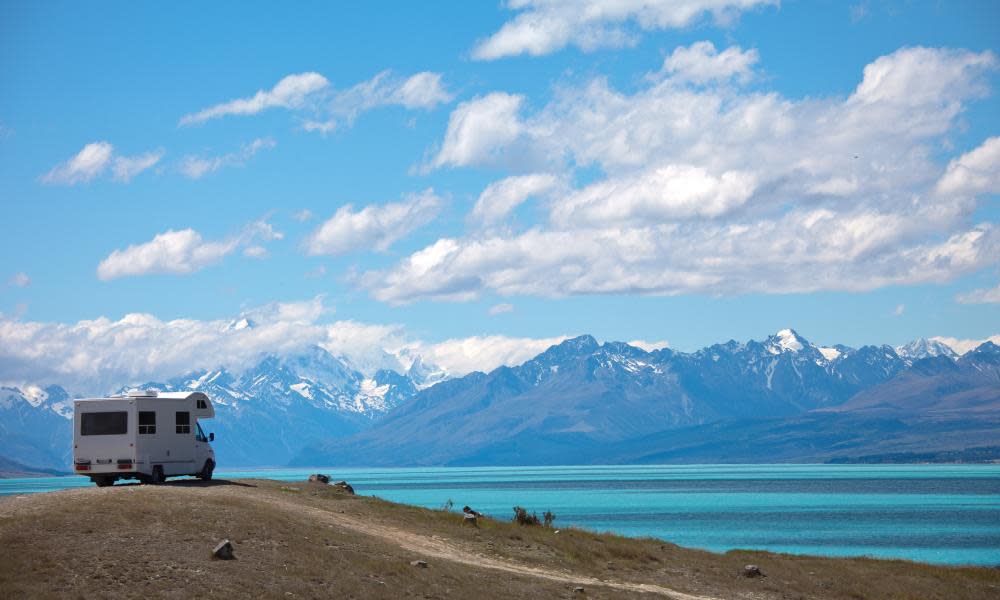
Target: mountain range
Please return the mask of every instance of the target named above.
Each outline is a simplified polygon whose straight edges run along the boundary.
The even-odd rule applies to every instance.
[[[904,346],[818,347],[788,328],[762,341],[728,342],[687,354],[666,348],[650,352],[621,342],[600,343],[589,335],[566,340],[522,364],[448,379],[440,370],[412,356],[406,371],[369,367],[367,376],[351,361],[314,346],[295,356],[266,356],[244,372],[231,373],[223,369],[190,373],[163,381],[124,386],[163,390],[196,389],[207,392],[217,404],[217,416],[206,428],[217,433],[216,449],[221,463],[234,466],[325,465],[389,466],[418,465],[486,465],[681,462],[773,462],[843,460],[854,456],[929,450],[952,451],[995,443],[1000,427],[1000,348],[989,342],[960,357],[939,341],[918,340]],[[64,469],[69,459],[71,399],[60,386],[38,387],[0,388],[0,456],[32,467]]]

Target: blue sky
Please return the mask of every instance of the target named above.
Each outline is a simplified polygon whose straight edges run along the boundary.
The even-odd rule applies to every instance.
[[[389,325],[396,344],[467,339],[550,339],[587,332],[603,339],[662,341],[685,350],[732,338],[760,338],[788,325],[820,344],[900,343],[926,335],[980,340],[1000,332],[997,209],[1000,120],[1000,7],[994,2],[844,2],[691,1],[630,12],[627,3],[594,1],[592,14],[572,3],[394,3],[274,5],[223,2],[214,6],[8,2],[0,6],[0,212],[0,313],[5,344],[38,345],[30,360],[43,360],[47,347],[30,331],[66,332],[81,322],[145,312],[159,320],[222,321],[278,303],[322,307],[308,323],[371,325],[373,344]],[[9,370],[0,380],[28,376]],[[483,365],[509,359],[490,355]]]

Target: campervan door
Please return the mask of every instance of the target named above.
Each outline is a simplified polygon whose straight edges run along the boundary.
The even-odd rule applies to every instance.
[[[153,465],[161,465],[165,476],[192,474],[200,469],[201,465],[195,466],[195,437],[192,432],[195,425],[192,410],[193,401],[188,398],[171,398],[162,396],[137,398],[137,454],[141,471],[150,475]]]

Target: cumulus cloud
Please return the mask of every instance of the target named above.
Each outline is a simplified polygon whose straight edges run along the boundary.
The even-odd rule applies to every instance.
[[[500,303],[490,307],[487,312],[490,316],[494,316],[502,314],[509,313],[514,311],[514,306],[509,303]]]
[[[520,137],[525,128],[518,114],[524,100],[523,96],[496,92],[483,97],[460,103],[450,116],[446,134],[441,148],[432,163],[432,167],[451,166],[466,166],[474,163],[501,162],[508,154],[508,147]]]
[[[474,371],[489,371],[503,365],[511,366],[523,363],[552,346],[566,340],[566,336],[546,338],[517,338],[498,335],[451,339],[433,344],[417,343],[409,346],[415,351],[428,363],[438,365],[446,369],[449,373],[464,374]]]
[[[977,289],[963,294],[958,294],[955,298],[957,302],[964,304],[987,304],[1000,303],[1000,284],[992,288]]]
[[[703,84],[711,82],[724,82],[732,79],[742,83],[750,79],[753,73],[753,68],[759,59],[757,51],[753,49],[745,51],[738,47],[733,46],[719,52],[711,41],[699,41],[688,47],[678,47],[665,60],[661,70],[655,77],[662,78],[668,77],[675,80]]]
[[[140,244],[133,244],[124,249],[114,251],[99,263],[97,270],[98,278],[105,281],[124,277],[155,274],[167,274],[180,275],[192,273],[219,262],[238,248],[245,247],[245,255],[257,258],[266,257],[266,250],[253,242],[257,240],[269,241],[283,238],[283,234],[274,230],[270,224],[264,221],[258,221],[247,226],[241,234],[221,240],[212,241],[204,239],[195,229],[171,230],[155,235],[151,241]]]
[[[976,348],[987,341],[1000,345],[1000,334],[996,334],[983,339],[966,339],[944,336],[936,336],[928,339],[940,342],[948,346],[959,355],[964,354]]]
[[[657,221],[703,217],[717,217],[743,205],[753,194],[757,185],[757,178],[753,172],[732,170],[715,177],[700,166],[671,164],[626,177],[601,181],[570,194],[553,207],[553,221],[560,223],[577,222],[595,225],[602,224]]]
[[[0,315],[0,382],[41,385],[58,383],[77,393],[103,394],[127,384],[139,384],[152,380],[161,380],[198,370],[224,368],[236,373],[255,364],[265,355],[290,355],[317,344],[370,375],[378,368],[406,369],[418,355],[426,363],[438,365],[453,375],[463,375],[474,370],[490,370],[502,364],[518,364],[565,338],[530,339],[495,336],[454,339],[436,343],[414,339],[400,325],[363,323],[350,320],[327,321],[332,311],[319,296],[308,301],[271,303],[245,311],[231,319],[205,320],[186,319],[162,320],[150,314],[133,313],[116,320],[104,317],[72,323],[24,322]],[[245,319],[251,326],[233,326]]]
[[[548,200],[549,218],[525,231],[475,231],[463,238],[442,238],[386,269],[362,274],[357,280],[377,299],[397,304],[424,299],[464,301],[489,293],[554,296],[609,293],[672,294],[788,293],[826,290],[863,291],[896,284],[943,283],[997,262],[1000,233],[991,223],[975,223],[976,203],[969,189],[987,189],[991,183],[951,184],[934,157],[968,105],[983,95],[987,74],[997,66],[993,53],[905,47],[866,66],[856,90],[846,97],[790,99],[773,92],[746,91],[719,77],[694,81],[670,77],[652,80],[630,95],[617,91],[603,78],[557,89],[554,100],[534,111],[525,110],[524,97],[497,92],[455,107],[434,165],[496,165],[515,155],[536,170],[589,170],[587,186],[560,190]],[[992,142],[955,161],[949,170],[966,181],[977,180],[967,173],[990,173]]]
[[[91,181],[105,170],[111,160],[113,147],[110,143],[102,141],[86,144],[81,151],[67,161],[55,166],[41,178],[43,183],[61,185],[72,185]]]
[[[938,182],[936,189],[941,195],[965,195],[974,196],[980,194],[1000,194],[1000,137],[991,137],[985,141],[977,148],[950,162],[945,173]]]
[[[314,72],[289,75],[283,78],[269,90],[260,90],[250,97],[237,99],[222,103],[182,117],[179,124],[183,126],[201,123],[213,119],[231,115],[252,115],[268,109],[277,107],[289,109],[301,108],[317,93],[329,87],[329,81],[323,76]]]
[[[778,4],[777,0],[648,0],[640,2],[616,0],[514,0],[506,5],[519,13],[498,31],[475,47],[472,54],[477,60],[491,60],[524,54],[535,56],[549,54],[572,44],[587,52],[603,47],[618,47],[635,44],[639,32],[687,27],[709,15],[719,24],[730,23],[739,13],[761,6]]]
[[[311,255],[339,255],[356,251],[372,249],[384,251],[411,232],[428,223],[437,215],[443,202],[430,188],[419,193],[407,195],[402,202],[368,206],[356,211],[351,204],[342,206],[334,215],[319,226],[306,241],[306,250]]]
[[[479,196],[470,216],[471,220],[483,226],[491,226],[500,222],[521,204],[531,197],[548,193],[555,190],[563,184],[562,180],[558,176],[542,173],[519,176],[512,176],[490,184]]]
[[[271,138],[259,138],[243,146],[240,150],[222,155],[209,157],[202,157],[191,155],[185,156],[180,165],[180,171],[189,178],[197,179],[225,167],[242,167],[261,150],[271,149],[276,146],[276,142]]]
[[[18,272],[13,275],[8,281],[9,285],[23,288],[29,286],[31,281],[29,277],[26,273],[22,272]]]

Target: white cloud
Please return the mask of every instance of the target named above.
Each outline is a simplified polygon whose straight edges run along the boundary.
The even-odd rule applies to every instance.
[[[647,31],[681,28],[692,25],[709,14],[719,24],[727,24],[741,12],[760,6],[777,4],[777,0],[646,0],[639,2],[628,0],[513,0],[507,4],[510,9],[521,11],[512,20],[505,23],[499,31],[477,45],[473,52],[473,57],[480,60],[490,60],[523,54],[537,56],[551,53],[572,44],[586,51],[604,47],[619,47],[634,44],[638,36],[636,30]]]
[[[893,312],[894,316],[902,316],[905,312],[905,308],[906,310],[905,304],[898,304],[894,310]]]
[[[736,46],[730,47],[720,53],[710,41],[699,41],[687,47],[678,47],[665,60],[660,72],[656,77],[669,77],[676,81],[684,81],[702,84],[713,82],[723,82],[733,79],[739,82],[745,82],[751,78],[754,65],[759,61],[758,51],[752,49],[745,51]]]
[[[328,88],[330,82],[319,73],[308,72],[290,75],[283,78],[269,90],[260,90],[251,97],[234,100],[213,106],[180,118],[180,125],[190,125],[229,115],[252,115],[267,109],[277,107],[289,109],[301,108],[318,92]]]
[[[458,375],[476,371],[489,371],[503,365],[511,366],[523,363],[552,346],[566,340],[566,336],[547,338],[515,338],[499,335],[452,339],[433,344],[421,343],[415,344],[411,347],[424,358],[425,362],[443,367],[447,372]]]
[[[471,230],[465,238],[442,238],[389,268],[362,274],[358,280],[375,298],[396,304],[426,299],[467,301],[485,293],[553,296],[610,293],[665,294],[723,294],[869,290],[894,284],[942,283],[998,262],[1000,231],[988,223],[975,223],[976,200],[965,194],[942,194],[934,188],[944,168],[935,159],[938,150],[959,126],[959,115],[983,93],[987,73],[997,66],[994,54],[943,49],[905,48],[871,62],[854,92],[846,97],[790,99],[773,92],[746,91],[715,78],[704,84],[670,78],[651,81],[632,94],[619,93],[602,78],[558,89],[552,102],[533,111],[525,110],[525,98],[498,92],[456,106],[434,166],[496,165],[517,157],[533,170],[583,172],[590,184],[574,190],[560,190],[548,199],[549,218],[525,231]],[[987,173],[990,162],[981,148],[955,163]]]
[[[8,280],[8,284],[14,286],[23,288],[29,286],[31,281],[29,277],[26,273],[22,272],[17,272]]]
[[[153,274],[170,274],[179,275],[193,273],[218,262],[238,248],[246,247],[245,255],[262,259],[266,254],[254,249],[257,245],[252,243],[259,239],[269,241],[282,238],[283,234],[274,230],[270,224],[264,221],[252,222],[240,235],[217,241],[206,241],[195,229],[171,230],[158,234],[149,242],[131,245],[122,250],[115,250],[98,265],[97,276],[104,281],[125,277]]]
[[[637,347],[649,352],[669,347],[669,343],[665,340],[655,341],[649,341],[638,339],[627,342],[629,345]]]
[[[190,125],[229,115],[252,115],[271,108],[282,108],[295,111],[301,115],[302,130],[326,135],[337,129],[342,122],[351,123],[363,112],[379,107],[397,105],[410,110],[429,110],[452,100],[453,96],[447,89],[440,73],[425,71],[406,77],[398,77],[389,70],[385,70],[366,80],[344,90],[335,90],[324,76],[311,72],[286,76],[269,90],[261,90],[250,97],[232,100],[182,117],[179,125]]]
[[[371,374],[376,368],[406,369],[417,355],[455,375],[524,362],[564,337],[540,339],[493,336],[452,339],[437,343],[415,340],[400,325],[370,324],[347,320],[324,322],[333,309],[324,305],[322,296],[306,301],[272,303],[245,311],[234,319],[202,320],[189,319],[161,320],[151,314],[133,313],[116,320],[105,317],[68,324],[45,322],[25,322],[0,316],[0,382],[18,382],[39,385],[58,383],[77,393],[106,393],[125,385],[169,378],[202,369],[224,368],[237,372],[253,365],[267,354],[286,355],[298,352],[317,344]],[[253,323],[252,327],[233,327],[233,323],[244,318]]]
[[[154,166],[161,160],[165,153],[162,149],[149,152],[131,157],[123,157],[119,156],[115,157],[112,168],[116,180],[123,182],[127,182],[140,173]]]
[[[509,313],[514,311],[514,305],[507,303],[500,303],[490,307],[487,312],[490,316],[494,316],[502,314]]]
[[[392,95],[393,101],[409,109],[430,109],[449,102],[453,99],[453,95],[449,93],[443,83],[441,74],[424,71],[411,76],[396,88]]]
[[[306,240],[306,250],[311,255],[331,254],[336,255],[370,249],[385,251],[394,243],[418,228],[430,222],[438,213],[443,202],[430,188],[420,193],[407,195],[402,202],[367,206],[356,212],[350,204],[341,207],[333,216],[318,227]]]
[[[110,143],[102,141],[86,144],[81,151],[69,160],[54,167],[40,179],[43,183],[61,185],[73,185],[79,183],[89,182],[104,171],[111,160],[113,147]]]
[[[964,354],[976,348],[987,341],[1000,345],[1000,334],[996,334],[983,339],[965,339],[943,336],[935,336],[928,339],[943,343],[948,346],[959,355]]]
[[[601,181],[570,194],[554,206],[552,216],[554,222],[564,224],[572,222],[595,225],[615,223],[643,222],[702,217],[718,217],[740,207],[752,196],[757,186],[757,178],[752,172],[732,170],[715,177],[702,167],[670,164],[631,176]]]
[[[208,174],[216,171],[224,167],[242,167],[253,157],[262,150],[274,148],[277,143],[271,138],[259,138],[245,145],[238,151],[212,157],[200,157],[191,155],[184,157],[180,165],[181,172],[186,176],[192,179],[198,179]]]
[[[293,215],[294,220],[301,222],[305,222],[311,220],[314,215],[311,210],[307,209],[302,210],[297,212]]]
[[[562,180],[555,175],[542,173],[518,176],[512,176],[490,184],[480,195],[472,211],[470,218],[474,221],[484,226],[492,226],[502,221],[511,212],[530,197],[548,193],[562,185]]]
[[[87,144],[77,155],[67,161],[56,166],[40,178],[43,183],[58,185],[72,185],[89,182],[105,172],[110,165],[115,181],[127,183],[135,176],[157,164],[164,154],[164,150],[156,150],[133,156],[120,156],[116,154],[111,143],[104,141]]]
[[[964,304],[987,304],[1000,303],[1000,284],[992,288],[976,289],[966,293],[958,294],[955,298],[957,302]]]
[[[497,92],[462,103],[452,112],[443,144],[433,163],[434,167],[449,166],[464,166],[476,163],[501,161],[505,158],[507,147],[522,135],[524,127],[518,115],[524,99],[522,96]]]
[[[975,149],[950,162],[945,173],[937,183],[937,192],[943,195],[965,195],[974,196],[980,194],[1000,194],[1000,137],[991,137]]]

